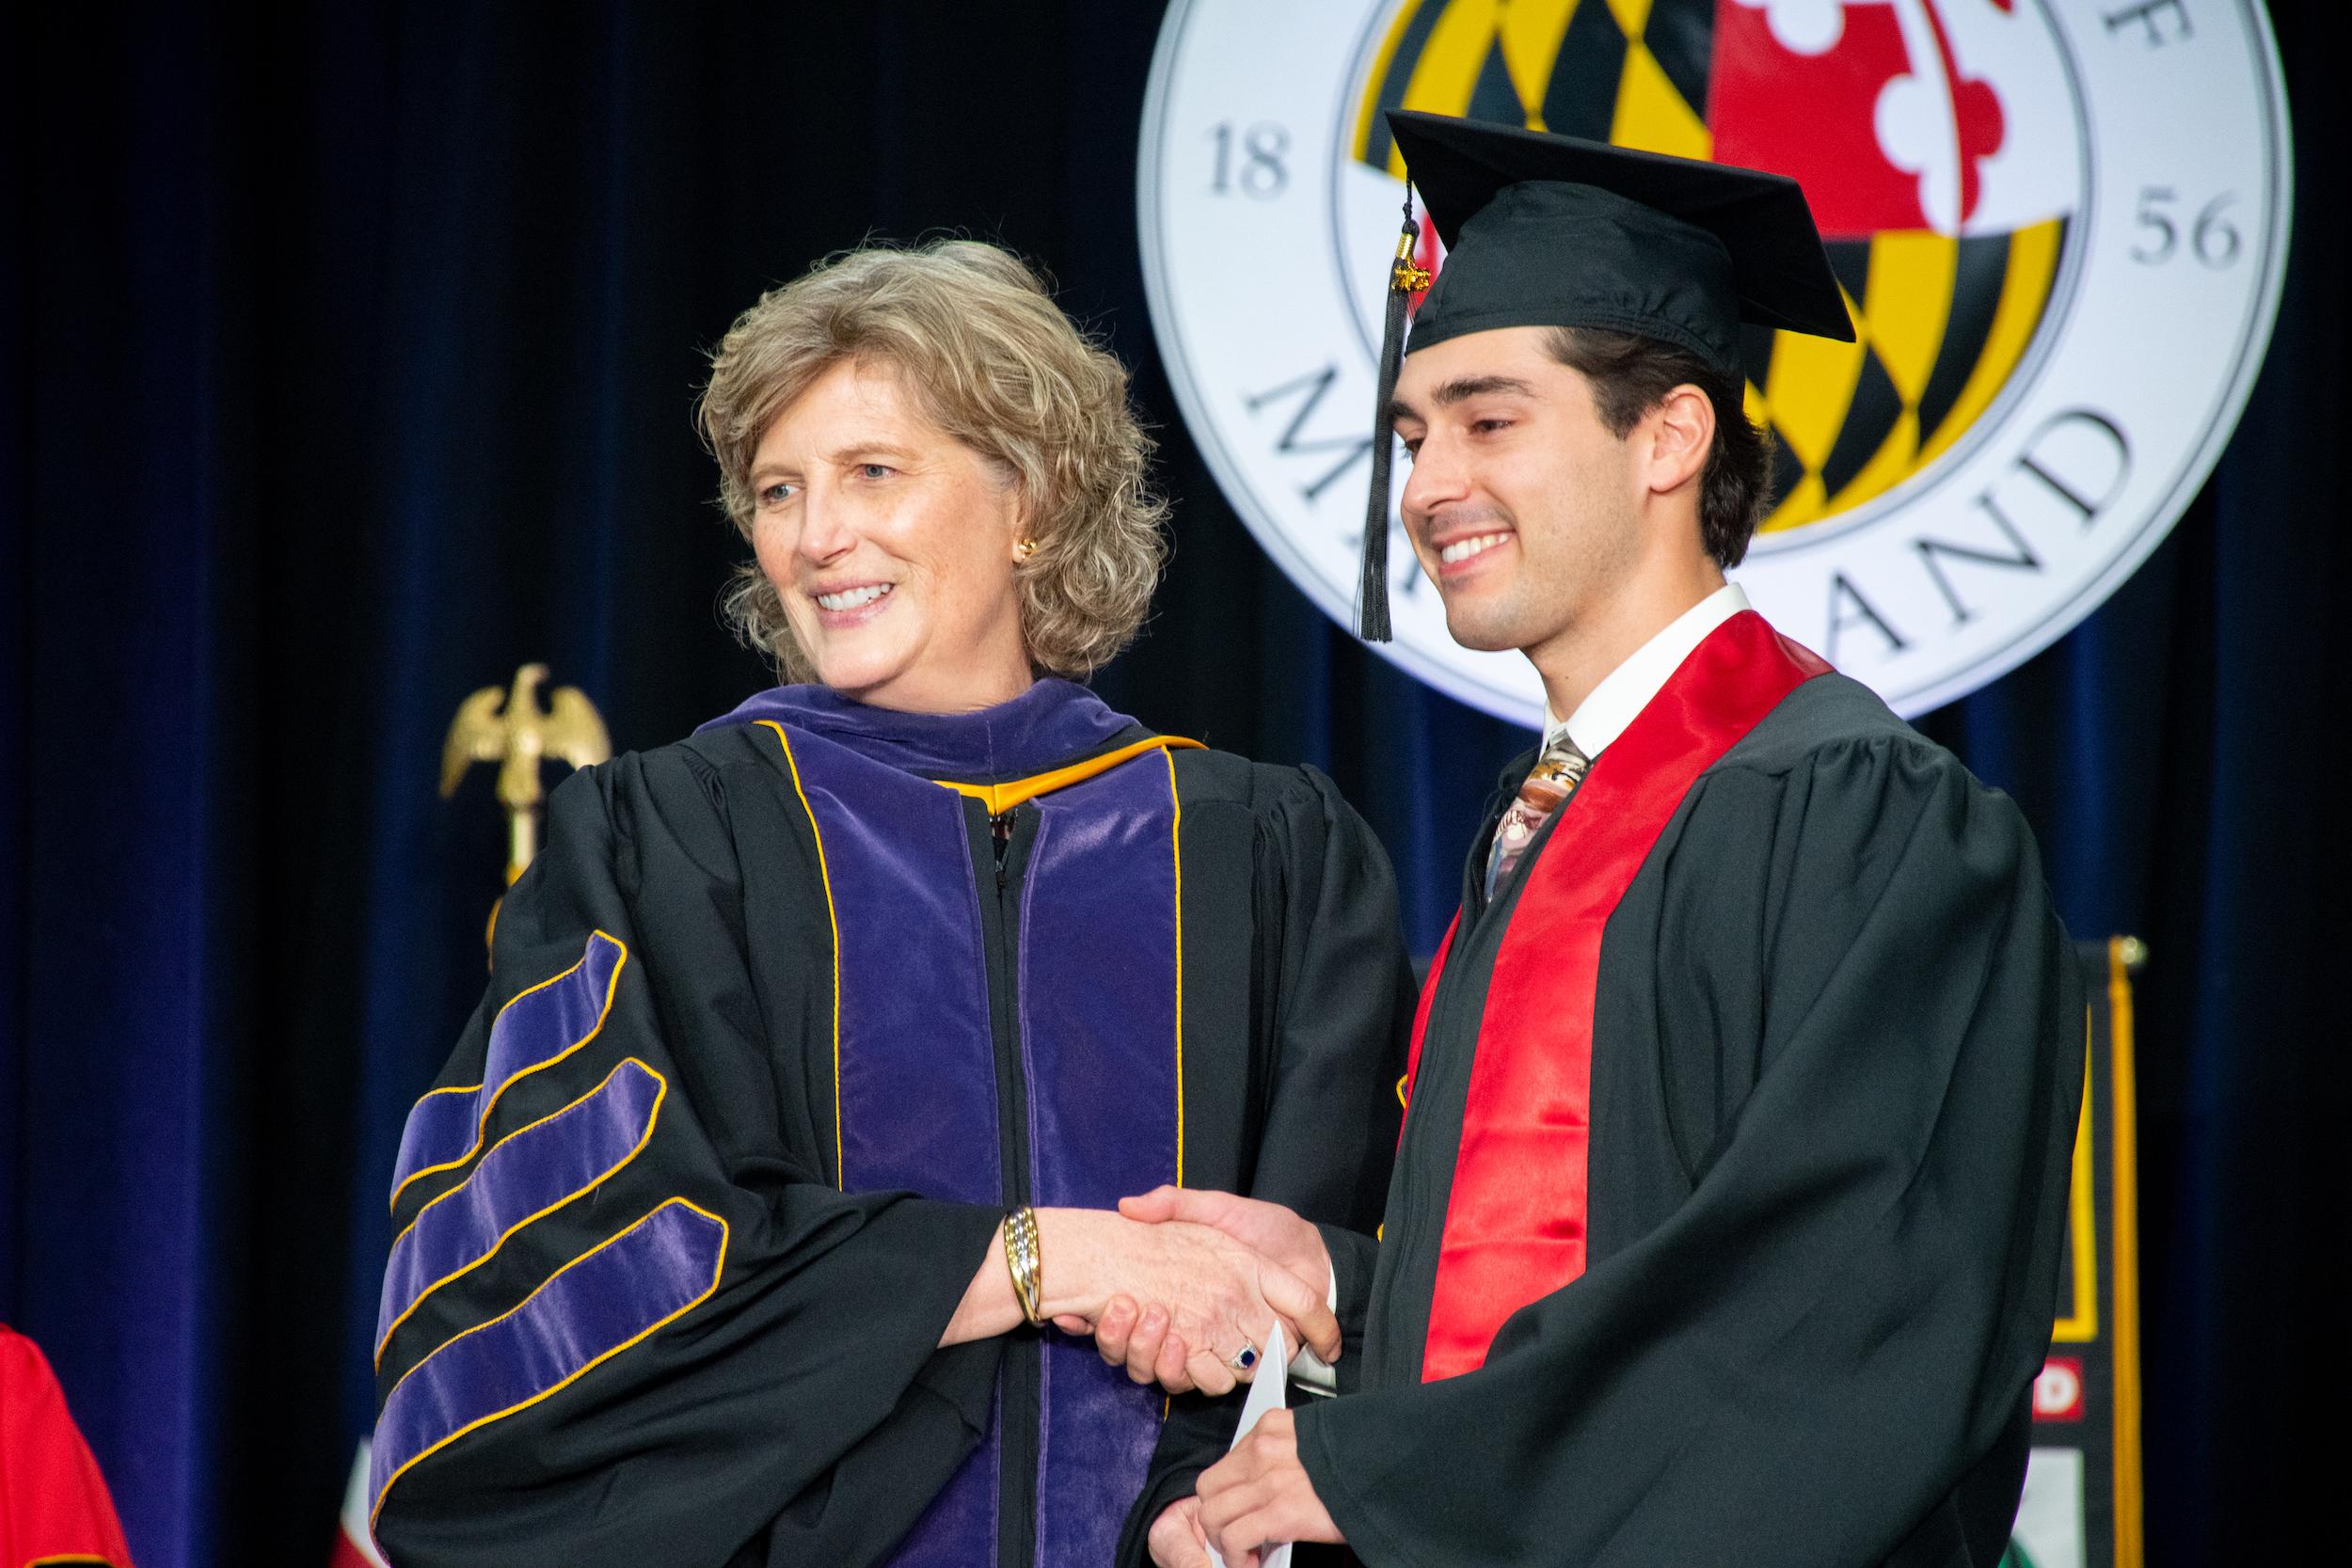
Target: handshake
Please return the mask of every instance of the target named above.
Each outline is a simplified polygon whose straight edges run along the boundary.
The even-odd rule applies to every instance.
[[[1116,1212],[1069,1208],[1035,1209],[1036,1310],[1066,1334],[1092,1336],[1104,1360],[1138,1383],[1222,1396],[1253,1375],[1269,1327],[1279,1319],[1289,1339],[1330,1363],[1340,1356],[1341,1336],[1331,1303],[1335,1282],[1329,1252],[1316,1227],[1280,1205],[1217,1192],[1165,1187],[1121,1200]],[[1199,1476],[1195,1494],[1170,1502],[1149,1527],[1149,1551],[1158,1568],[1211,1568],[1213,1543],[1234,1568],[1258,1568],[1265,1542],[1342,1540],[1298,1459],[1291,1412],[1274,1408],[1222,1460]],[[944,1345],[1005,1332],[1027,1316],[1006,1265],[984,1260],[940,1342]]]
[[[1327,1363],[1340,1355],[1340,1330],[1330,1306],[1332,1264],[1317,1228],[1284,1207],[1222,1193],[1166,1187],[1121,1200],[1117,1212],[1071,1209],[1039,1210],[1042,1312],[1066,1333],[1091,1335],[1103,1358],[1140,1384],[1158,1383],[1173,1394],[1195,1389],[1220,1396],[1252,1376],[1269,1326],[1279,1319],[1291,1345],[1308,1347]]]

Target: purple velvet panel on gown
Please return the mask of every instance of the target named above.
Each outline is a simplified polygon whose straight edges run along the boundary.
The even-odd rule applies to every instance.
[[[1154,750],[1096,778],[1039,800],[1041,821],[1032,850],[1023,911],[1021,1019],[1029,1101],[1032,1193],[1040,1206],[1101,1208],[1177,1179],[1179,1121],[1174,792],[1168,756]],[[1162,1419],[1163,1395],[1104,1364],[1089,1340],[1050,1337],[1044,1347],[1037,1548],[1039,1565],[1111,1562],[1128,1504],[1142,1489]]]
[[[981,918],[962,798],[931,780],[996,781],[1057,769],[1132,727],[1080,687],[1046,680],[1014,702],[973,716],[901,715],[864,707],[818,688],[783,688],[753,699],[723,722],[772,721],[782,725],[820,835],[841,943],[840,1109],[843,1177],[849,1190],[907,1189],[936,1199],[1001,1203],[995,1069]],[[1076,785],[1041,797],[1020,903],[1020,1046],[1029,1114],[1030,1191],[1039,1206],[1103,1206],[1176,1178],[1178,1139],[1175,801],[1167,756],[1154,750]],[[1162,1399],[1103,1364],[1090,1344],[1047,1332],[1042,1349],[1037,1563],[1107,1562],[1159,1433]],[[993,1558],[1003,1448],[1000,1406],[989,1437],[937,1497],[889,1560],[899,1568],[959,1568]]]
[[[910,1190],[930,1198],[996,1206],[1001,1202],[996,1084],[977,902],[961,797],[929,781],[875,764],[825,739],[798,731],[789,736],[800,778],[820,834],[840,938],[839,1080],[843,1183],[848,1191]],[[1001,1416],[992,1414],[992,1433],[932,1502],[889,1560],[901,1568],[953,1568],[988,1560],[974,1544],[996,1538]]]

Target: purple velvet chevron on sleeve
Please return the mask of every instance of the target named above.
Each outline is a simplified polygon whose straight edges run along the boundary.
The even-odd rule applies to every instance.
[[[620,1233],[565,1264],[512,1311],[459,1334],[422,1359],[393,1386],[383,1406],[371,1453],[371,1525],[390,1487],[412,1465],[468,1433],[540,1402],[691,1309],[716,1291],[723,1269],[728,1231],[726,1222],[682,1198],[672,1198]]]
[[[378,1360],[391,1334],[430,1293],[489,1259],[511,1235],[525,1226],[591,1190],[631,1160],[651,1137],[666,1085],[661,1076],[631,1057],[620,1063],[595,1090],[494,1144],[462,1183],[426,1203],[393,1243],[382,1290],[376,1345]]]
[[[502,1007],[493,1022],[481,1083],[434,1089],[418,1101],[406,1120],[394,1175],[392,1201],[395,1206],[405,1187],[421,1177],[461,1165],[479,1149],[490,1112],[505,1090],[520,1078],[559,1062],[593,1038],[608,1016],[627,952],[624,943],[601,931],[591,933],[580,963],[520,993]]]

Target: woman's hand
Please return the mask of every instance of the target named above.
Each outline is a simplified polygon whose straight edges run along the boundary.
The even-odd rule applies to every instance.
[[[1105,1211],[1039,1210],[1044,1314],[1073,1332],[1094,1332],[1108,1321],[1115,1330],[1140,1302],[1139,1328],[1163,1327],[1149,1357],[1105,1355],[1138,1382],[1160,1382],[1175,1392],[1195,1386],[1214,1396],[1230,1392],[1241,1379],[1231,1363],[1246,1344],[1262,1349],[1278,1317],[1294,1341],[1336,1353],[1340,1335],[1322,1285],[1310,1283],[1218,1228],[1179,1220],[1148,1225]]]
[[[1057,1320],[1057,1326],[1074,1335],[1093,1334],[1099,1353],[1109,1366],[1125,1366],[1136,1383],[1159,1383],[1170,1393],[1189,1392],[1195,1386],[1187,1369],[1189,1350],[1181,1337],[1170,1333],[1168,1308],[1155,1303],[1147,1308],[1122,1294],[1111,1297],[1101,1319],[1090,1326],[1082,1319]]]

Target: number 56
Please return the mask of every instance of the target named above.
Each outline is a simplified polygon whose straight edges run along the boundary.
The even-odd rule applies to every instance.
[[[2141,191],[2135,222],[2145,237],[2131,251],[2134,260],[2143,264],[2158,265],[2171,259],[2180,247],[2181,234],[2170,210],[2178,196],[2170,187],[2146,186]],[[2239,257],[2242,241],[2237,230],[2221,214],[2236,198],[2234,193],[2225,192],[2207,202],[2197,214],[2189,230],[2189,248],[2201,263],[2213,270],[2226,268]]]

